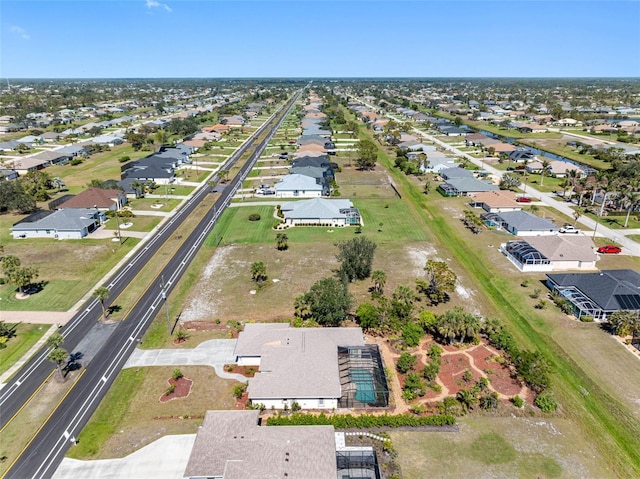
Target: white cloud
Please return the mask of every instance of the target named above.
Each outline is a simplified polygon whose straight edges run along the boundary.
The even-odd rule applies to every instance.
[[[10,31],[18,35],[23,39],[25,40],[29,40],[30,36],[26,30],[18,26],[15,25],[10,27]]]
[[[153,8],[163,8],[164,10],[168,12],[172,12],[172,10],[167,4],[161,3],[156,0],[146,0],[146,7],[150,9]]]

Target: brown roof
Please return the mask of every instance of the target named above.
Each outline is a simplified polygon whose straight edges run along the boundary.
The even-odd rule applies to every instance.
[[[226,125],[221,124],[217,124],[215,125],[207,126],[200,128],[204,131],[214,131],[220,133],[226,132],[230,130],[230,127]]]
[[[505,190],[495,190],[493,191],[482,192],[474,194],[474,201],[478,203],[483,203],[492,208],[509,207],[518,207],[522,205],[515,201],[516,196],[513,191]]]
[[[191,139],[193,140],[187,140],[183,142],[183,144],[189,146],[197,148],[203,147],[207,141],[205,140],[195,139]]]
[[[92,187],[82,192],[62,204],[57,208],[91,208],[95,207],[102,208],[108,208],[117,202],[117,198],[123,195],[122,190],[110,189],[103,189]]]
[[[326,149],[321,145],[310,143],[312,144],[306,144],[302,146],[297,150],[299,151],[326,151]]]
[[[494,149],[494,151],[499,153],[502,152],[506,152],[515,151],[516,147],[513,145],[507,143],[499,142],[501,143],[490,144],[489,147]]]

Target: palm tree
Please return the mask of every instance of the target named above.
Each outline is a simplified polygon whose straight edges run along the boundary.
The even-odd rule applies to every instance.
[[[543,184],[544,176],[548,169],[550,165],[550,161],[546,159],[545,159],[543,160],[542,160],[541,179],[540,183],[541,187]]]
[[[387,278],[386,273],[382,270],[374,270],[371,277],[374,284],[373,288],[373,292],[380,295],[384,295],[384,287],[386,283]]]
[[[52,180],[52,186],[57,189],[58,192],[60,192],[60,190],[66,186],[65,182],[59,177],[54,177]]]
[[[279,233],[276,235],[277,249],[277,250],[282,251],[287,250],[288,248],[288,238],[287,234],[283,233]]]
[[[470,390],[462,389],[456,395],[456,399],[461,405],[464,411],[467,412],[472,409],[474,404],[477,402],[477,398],[475,396]]]
[[[622,194],[623,195],[622,200],[623,204],[627,208],[627,212],[625,220],[624,227],[627,228],[631,212],[637,207],[640,206],[640,191],[638,191],[638,182],[633,182],[628,184]]]
[[[569,199],[571,199],[575,185],[578,179],[578,171],[575,169],[571,169],[566,171],[567,175],[568,184],[570,188],[569,191]]]
[[[140,197],[144,189],[144,185],[139,181],[138,180],[134,180],[131,184],[131,188],[133,189],[136,199]]]
[[[54,349],[47,355],[47,359],[51,362],[55,364],[59,374],[61,380],[64,380],[64,374],[62,368],[62,364],[67,360],[68,356],[68,352],[64,349],[59,347]]]
[[[103,312],[102,317],[102,321],[106,320],[106,310],[104,302],[109,297],[110,291],[107,287],[99,287],[93,292],[93,296],[100,302]]]
[[[262,283],[266,278],[266,268],[265,264],[261,261],[257,261],[251,264],[251,269],[252,279],[258,283]]]
[[[574,210],[573,216],[574,220],[573,226],[575,226],[576,225],[578,220],[584,213],[584,209],[580,207],[576,207]]]

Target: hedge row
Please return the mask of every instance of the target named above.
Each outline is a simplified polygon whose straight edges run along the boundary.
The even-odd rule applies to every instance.
[[[365,428],[379,428],[388,427],[393,428],[407,426],[411,427],[432,426],[443,426],[456,424],[455,417],[448,415],[417,416],[408,414],[394,415],[385,414],[381,415],[369,415],[369,414],[354,416],[350,414],[342,415],[326,415],[323,413],[317,415],[302,413],[298,413],[287,416],[272,416],[267,419],[267,426],[288,426],[311,425],[331,425],[338,429]]]

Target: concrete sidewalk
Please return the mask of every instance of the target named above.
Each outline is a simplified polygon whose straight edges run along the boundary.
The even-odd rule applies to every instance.
[[[182,479],[187,465],[196,436],[195,434],[165,436],[123,458],[86,461],[64,458],[53,476],[54,479],[108,479],[129,478]]]
[[[123,368],[155,366],[178,366],[201,365],[214,367],[217,375],[222,378],[246,382],[247,378],[238,374],[224,372],[224,365],[235,363],[234,351],[237,339],[215,339],[204,342],[192,349],[157,349],[153,350],[135,349]]]

